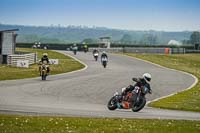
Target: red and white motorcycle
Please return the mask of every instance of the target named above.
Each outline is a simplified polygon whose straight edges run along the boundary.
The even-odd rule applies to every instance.
[[[120,94],[117,92],[115,92],[114,96],[110,99],[107,105],[108,109],[110,110],[114,110],[118,108],[119,109],[132,109],[133,112],[137,112],[144,108],[145,104],[146,104],[146,100],[145,96],[147,93],[151,94],[151,89],[148,88],[144,86],[145,87],[138,87],[136,86],[134,90],[131,92],[129,92],[124,96],[121,95],[125,89],[126,88],[122,88],[122,93]]]

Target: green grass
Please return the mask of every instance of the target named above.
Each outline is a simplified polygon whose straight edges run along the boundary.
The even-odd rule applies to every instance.
[[[126,55],[142,59],[161,65],[166,67],[183,71],[190,73],[194,75],[199,79],[200,79],[200,54],[187,54],[171,55],[167,55],[147,54],[128,54]],[[162,99],[161,100],[150,103],[149,105],[154,107],[171,109],[180,110],[193,111],[200,112],[200,82],[198,82],[196,86],[189,90],[184,91],[177,94],[173,96]]]
[[[0,115],[0,129],[1,133],[135,133],[133,132],[142,133],[196,133],[200,132],[200,121],[172,120],[162,120],[156,119],[152,120],[146,119],[119,119],[97,118],[84,118],[62,117],[47,117],[27,116],[7,115]]]
[[[52,75],[57,74],[64,73],[80,69],[84,67],[84,65],[79,63],[79,62],[69,57],[59,53],[52,51],[49,50],[35,49],[17,48],[17,51],[26,52],[37,52],[38,56],[38,60],[41,58],[43,53],[48,53],[48,57],[51,58],[55,59],[59,59],[59,64],[57,65],[50,65],[51,72],[49,73]],[[39,76],[38,65],[36,64],[32,65],[31,64],[29,68],[21,68],[13,67],[5,65],[0,65],[0,80],[20,79],[26,78],[37,77]]]

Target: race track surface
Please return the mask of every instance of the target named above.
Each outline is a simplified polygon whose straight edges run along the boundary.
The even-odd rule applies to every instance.
[[[109,54],[108,68],[103,68],[100,62],[101,61],[95,62],[91,53],[85,53],[79,52],[74,56],[71,52],[63,51],[58,51],[73,56],[86,64],[87,68],[81,71],[64,74],[54,75],[47,76],[47,81],[41,81],[41,77],[21,80],[0,81],[0,113],[28,114],[33,115],[60,115],[65,116],[98,117],[133,118],[145,118],[168,119],[200,120],[200,113],[189,112],[168,110],[158,109],[147,107],[136,113],[129,110],[121,110],[109,111],[106,106],[108,101],[113,95],[115,91],[120,91],[122,87],[126,87],[134,82],[131,81],[132,77],[141,77],[144,72],[152,73],[152,81],[151,86],[153,91],[153,95],[147,95],[148,101],[180,91],[187,88],[192,85],[195,81],[193,77],[187,74],[160,67],[146,62],[125,56],[113,54]]]

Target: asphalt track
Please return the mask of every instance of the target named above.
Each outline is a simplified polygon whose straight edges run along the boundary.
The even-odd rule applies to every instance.
[[[132,77],[141,77],[142,73],[149,72],[152,76],[152,81],[151,86],[153,91],[153,95],[147,95],[147,100],[150,101],[180,91],[189,87],[195,82],[195,78],[188,74],[168,69],[139,60],[125,56],[113,54],[109,54],[108,68],[103,68],[100,62],[94,61],[92,54],[79,52],[74,56],[71,52],[63,51],[58,51],[70,55],[85,63],[87,67],[80,71],[56,75],[51,75],[47,77],[47,81],[41,81],[41,77],[21,80],[0,81],[0,113],[22,114],[33,115],[60,115],[65,116],[88,117],[103,117],[126,118],[140,118],[171,119],[200,120],[200,113],[189,112],[158,109],[146,107],[139,112],[133,112],[130,110],[121,110],[109,111],[106,106],[108,101],[115,91],[120,91],[122,88],[134,83],[131,80]]]

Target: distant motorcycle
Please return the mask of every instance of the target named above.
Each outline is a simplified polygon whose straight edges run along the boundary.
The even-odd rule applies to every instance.
[[[144,108],[145,104],[146,104],[146,100],[145,96],[148,92],[149,93],[151,94],[151,90],[150,89],[146,87],[140,88],[141,87],[136,87],[132,92],[128,92],[125,96],[120,95],[118,92],[115,92],[114,96],[110,99],[107,105],[108,109],[110,110],[114,110],[118,108],[121,109],[132,109],[133,112],[137,112]],[[123,91],[126,88],[122,88],[122,93]]]
[[[47,67],[49,67],[45,64],[41,64],[40,67],[40,75],[42,80],[46,80],[47,74]]]
[[[87,48],[84,48],[84,53],[86,53],[88,51]]]
[[[94,53],[93,55],[95,59],[96,62],[98,59],[99,54],[98,53]]]
[[[104,57],[101,59],[103,67],[106,68],[108,60],[106,57]]]
[[[78,48],[79,47],[76,46],[72,47],[72,50],[75,56],[77,54]]]
[[[78,50],[73,50],[74,55],[76,55],[77,51]]]

